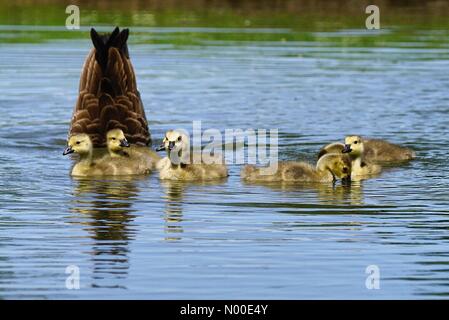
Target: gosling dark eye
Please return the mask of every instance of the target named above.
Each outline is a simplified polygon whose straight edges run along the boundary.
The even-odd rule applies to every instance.
[[[354,141],[354,144],[357,144],[358,142],[359,141]]]
[[[110,139],[115,140],[117,139],[113,137],[113,138]]]
[[[182,139],[182,137],[180,135],[178,138],[178,141],[181,141]]]
[[[342,171],[344,172],[342,173],[347,173],[348,172],[348,168],[346,167],[344,167]]]
[[[79,141],[77,141],[76,144],[78,145],[82,142]]]

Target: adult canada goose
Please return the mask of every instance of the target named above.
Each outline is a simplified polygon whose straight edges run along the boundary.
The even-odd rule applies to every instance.
[[[345,155],[341,153],[336,153],[332,154],[327,154],[320,158],[315,167],[305,162],[279,162],[277,172],[273,174],[261,174],[260,168],[250,165],[245,166],[241,172],[241,178],[247,182],[278,182],[282,181],[287,182],[332,182],[341,179],[346,181],[350,180],[351,174],[351,160]]]
[[[196,181],[213,180],[228,177],[228,172],[227,167],[223,164],[205,164],[202,159],[196,164],[194,155],[190,151],[190,146],[189,137],[186,135],[177,131],[171,130],[166,133],[162,145],[158,147],[156,151],[167,151],[167,156],[158,162],[157,167],[160,173],[160,179],[165,180]]]
[[[416,157],[416,153],[412,150],[408,148],[397,145],[384,140],[378,139],[363,139],[364,149],[364,160],[368,162],[395,162],[412,160]],[[336,142],[325,146],[319,151],[318,155],[318,159],[325,154],[330,153],[338,153],[342,152],[346,145]]]
[[[129,30],[124,28],[121,32],[117,26],[112,33],[107,35],[100,35],[92,28],[90,34],[94,47],[87,56],[82,71],[79,86],[79,96],[73,114],[69,131],[69,137],[78,134],[89,134],[94,148],[106,146],[106,134],[109,130],[117,128],[122,130],[130,144],[143,145],[149,145],[151,141],[147,120],[136,82],[135,74],[129,56],[127,45]]]

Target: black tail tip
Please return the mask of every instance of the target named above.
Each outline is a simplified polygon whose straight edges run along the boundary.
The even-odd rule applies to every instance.
[[[129,59],[129,55],[127,47],[127,42],[129,34],[129,30],[130,29],[126,28],[121,31],[117,25],[112,32],[104,34],[100,34],[92,27],[90,30],[90,34],[92,42],[96,50],[96,59],[100,66],[103,72],[106,72],[109,48],[114,47],[118,49]]]

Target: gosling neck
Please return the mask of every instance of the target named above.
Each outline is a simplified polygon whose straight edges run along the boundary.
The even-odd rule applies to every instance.
[[[173,153],[169,151],[168,150],[167,155],[171,163],[172,168],[178,168],[185,169],[187,166],[188,161],[186,161],[186,155],[184,155],[182,148],[178,153],[178,155],[173,160],[172,154]]]
[[[80,161],[78,162],[88,165],[92,164],[92,158],[93,152],[92,150],[88,150],[90,151],[84,153],[80,153]]]
[[[364,155],[364,146],[362,145],[359,147],[362,148],[355,153],[349,153],[349,157],[350,157],[352,163],[356,165],[361,165],[364,160],[363,153]]]
[[[171,167],[174,169],[183,169],[187,168],[187,164],[181,162],[178,164],[171,163]]]
[[[363,163],[363,153],[352,154],[350,153],[349,152],[349,156],[351,160],[352,166],[357,167],[361,167]]]
[[[129,155],[126,151],[122,150],[114,151],[116,150],[109,150],[109,154],[111,157],[112,158],[117,158],[125,156],[128,156]]]

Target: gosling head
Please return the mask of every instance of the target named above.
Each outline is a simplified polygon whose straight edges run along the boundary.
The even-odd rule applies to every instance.
[[[182,157],[189,153],[190,145],[189,137],[185,134],[175,130],[171,130],[166,132],[165,136],[162,143],[155,151],[162,151],[166,150],[168,155],[171,159],[175,156]]]
[[[326,170],[330,171],[334,178],[334,180],[338,179],[342,179],[344,181],[350,181],[352,167],[350,158],[346,155],[342,154],[333,153],[324,155],[318,162],[317,165],[317,170]]]
[[[348,153],[352,156],[356,156],[357,157],[362,155],[364,151],[364,146],[362,137],[355,135],[351,136],[347,136],[345,139],[345,144],[344,148],[342,152],[344,153]]]
[[[77,135],[72,135],[69,139],[67,144],[67,148],[64,150],[63,155],[65,155],[73,153],[77,153],[81,155],[85,155],[91,153],[93,147],[92,142],[90,138],[87,134],[75,134]]]
[[[121,129],[113,129],[108,131],[106,137],[107,143],[107,147],[110,153],[116,153],[122,151],[124,147],[125,148],[130,147],[130,145]]]

